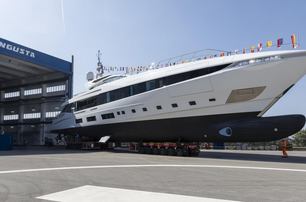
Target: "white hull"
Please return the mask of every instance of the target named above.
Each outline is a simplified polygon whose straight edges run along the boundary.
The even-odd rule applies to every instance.
[[[179,65],[174,69],[167,68],[154,70],[148,72],[133,76],[132,78],[124,78],[119,81],[115,81],[109,85],[101,86],[102,90],[93,93],[89,95],[84,94],[72,99],[70,102],[75,102],[111,89],[132,84],[142,80],[151,80],[146,77],[156,78],[156,75],[165,75],[174,74],[171,71],[181,72],[204,68],[208,66],[227,64],[234,64],[240,61],[273,56],[277,55],[282,57],[282,59],[266,62],[261,62],[238,67],[229,67],[213,73],[159,88],[146,92],[82,110],[71,113],[62,114],[60,118],[54,121],[53,127],[57,130],[73,128],[79,128],[100,125],[142,121],[169,119],[202,116],[255,112],[260,116],[269,108],[274,101],[281,97],[283,92],[298,81],[306,72],[306,52],[283,51],[281,52],[272,52],[238,55],[212,59]],[[263,89],[254,98],[231,102],[228,101],[233,91],[241,89],[241,93],[254,90],[256,88]],[[106,119],[102,119],[101,114],[107,114],[113,112],[114,118]],[[96,116],[96,121],[87,122],[87,117],[91,117]],[[82,119],[82,123],[75,123],[76,119]],[[196,105],[189,105],[193,100]],[[172,107],[173,103],[177,104],[177,107]],[[161,109],[156,108],[161,105]],[[148,109],[143,112],[143,108]],[[132,113],[133,109],[137,113]],[[123,110],[126,114],[121,114]]]

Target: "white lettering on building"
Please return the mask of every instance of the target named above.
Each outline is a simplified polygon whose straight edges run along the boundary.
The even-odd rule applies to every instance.
[[[21,55],[23,55],[33,58],[35,58],[35,53],[31,51],[17,46],[1,41],[0,42],[0,48],[7,49],[5,50],[11,51],[17,53]]]

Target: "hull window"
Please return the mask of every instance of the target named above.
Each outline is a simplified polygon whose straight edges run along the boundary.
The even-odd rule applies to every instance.
[[[109,113],[107,114],[103,114],[101,115],[102,119],[110,119],[115,118],[114,113]]]
[[[136,113],[136,110],[134,109],[131,110],[132,113]]]
[[[82,119],[76,119],[76,121],[74,122],[78,123],[82,123],[83,122]]]
[[[172,106],[173,108],[177,108],[178,106],[178,104],[177,103],[173,103]]]
[[[157,110],[161,110],[162,108],[162,106],[158,105],[157,107],[156,105]]]
[[[191,101],[190,100],[189,105],[193,106],[197,104],[196,103],[195,101]]]
[[[142,109],[145,113],[147,110],[147,108],[142,108]]]
[[[88,122],[96,121],[96,116],[93,116],[85,118],[87,119],[87,123]]]

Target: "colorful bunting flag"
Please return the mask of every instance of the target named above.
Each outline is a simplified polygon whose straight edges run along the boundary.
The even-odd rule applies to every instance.
[[[262,43],[258,43],[257,50],[259,53],[262,49]]]
[[[274,43],[270,40],[266,42],[266,47],[271,47],[273,44]]]
[[[277,41],[277,47],[280,48],[281,46],[282,44],[283,46],[283,38],[279,38]]]
[[[254,53],[255,49],[255,46],[251,46],[250,48],[250,52],[253,53]]]
[[[294,33],[293,35],[292,33],[291,38],[292,47],[295,48],[297,47],[296,37]]]

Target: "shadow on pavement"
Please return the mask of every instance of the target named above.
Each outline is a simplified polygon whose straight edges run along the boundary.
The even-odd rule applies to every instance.
[[[48,147],[46,146],[16,146],[18,147],[14,147],[12,150],[0,151],[0,156],[8,156],[27,155],[43,155],[62,154],[71,154],[90,153],[100,151],[102,150],[90,150],[70,149],[66,149],[65,146]]]
[[[199,158],[227,160],[253,161],[262,162],[267,162],[290,163],[295,163],[306,164],[306,152],[301,154],[305,156],[299,155],[300,156],[295,156],[289,152],[289,158],[281,158],[281,152],[270,153],[268,152],[265,154],[263,151],[251,153],[235,151],[236,152],[217,150],[219,151],[204,150],[206,151],[201,151],[199,157],[181,157],[184,158],[194,158],[199,159]],[[16,147],[12,150],[6,151],[0,151],[0,157],[3,156],[29,155],[43,155],[66,154],[83,154],[97,152],[104,152],[132,154],[139,155],[144,155],[133,152],[130,152],[126,150],[91,150],[69,149],[65,149],[65,147],[58,146],[54,147],[38,146],[29,146],[27,147]],[[175,156],[165,156],[157,155],[157,156],[169,158],[175,158]],[[148,154],[144,154],[150,156],[155,156]]]
[[[233,152],[219,151],[216,152],[212,151],[202,151],[199,156],[198,158],[207,158],[216,159],[231,160],[252,161],[272,162],[287,163],[301,163],[305,164],[306,162],[306,156],[291,156],[289,151],[289,157],[287,158],[282,158],[281,155],[281,151],[279,151],[279,154],[263,154],[262,152],[258,153],[246,153],[240,152],[242,153],[237,152]]]

